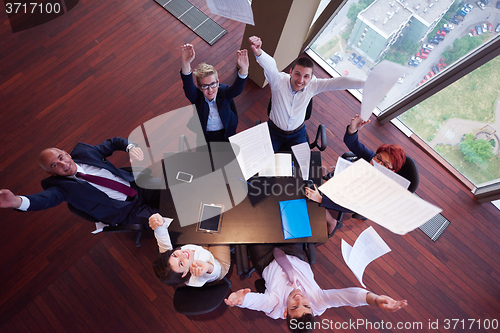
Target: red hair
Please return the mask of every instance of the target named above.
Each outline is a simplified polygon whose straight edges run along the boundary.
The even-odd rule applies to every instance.
[[[382,144],[383,145],[379,146],[376,152],[377,154],[383,152],[385,152],[389,154],[394,172],[398,172],[402,167],[404,164],[406,160],[406,155],[402,147],[398,145]]]

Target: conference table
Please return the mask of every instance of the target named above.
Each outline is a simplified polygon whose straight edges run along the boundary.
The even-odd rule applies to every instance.
[[[169,228],[169,233],[173,244],[244,244],[267,243],[292,243],[296,242],[309,243],[323,243],[328,240],[325,210],[316,203],[306,199],[312,234],[311,237],[288,239],[284,239],[280,213],[279,202],[289,200],[305,198],[303,181],[298,171],[293,177],[251,177],[245,184],[248,188],[248,194],[244,199],[222,214],[222,221],[219,235],[197,231],[197,223],[181,226],[172,195],[177,193],[167,188],[161,192],[160,215],[174,219]],[[201,167],[199,162],[199,155],[207,156],[207,152],[185,154],[175,160],[165,158],[164,163],[165,168],[170,168],[170,173],[174,175],[177,169],[189,174],[195,174]],[[322,182],[321,152],[312,150],[310,166],[310,179],[319,187]],[[199,204],[196,191],[192,191],[193,198],[186,197],[185,201],[192,200],[192,216],[199,216]],[[212,170],[217,170],[223,164],[229,163],[232,158],[231,156],[216,160],[212,151]],[[172,177],[166,177],[168,185],[172,183]],[[208,173],[207,166],[202,173]]]

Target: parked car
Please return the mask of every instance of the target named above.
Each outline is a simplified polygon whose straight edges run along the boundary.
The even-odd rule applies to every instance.
[[[438,40],[434,38],[431,38],[427,41],[432,44],[437,45],[439,44],[439,40]]]
[[[491,23],[487,23],[487,28],[489,32],[493,32],[493,27]]]
[[[419,64],[419,62],[412,60],[411,59],[408,63],[408,65],[415,67],[417,67]]]
[[[437,66],[433,66],[432,69],[432,71],[436,74],[440,71]]]
[[[458,15],[463,17],[464,19],[467,14],[467,12],[461,9],[457,11],[457,13]]]
[[[330,56],[330,60],[334,63],[336,64],[340,61],[339,60],[336,56],[332,56],[331,58]]]
[[[454,18],[450,18],[449,21],[450,22],[457,25],[458,23],[459,25],[460,21],[453,17]]]
[[[424,54],[428,55],[430,52],[430,50],[422,48],[419,52],[423,54]]]
[[[432,71],[430,71],[428,74],[429,77],[431,78],[436,74]]]
[[[440,31],[444,31],[445,33],[449,33],[451,30],[448,28],[443,27],[443,28],[440,29]]]
[[[359,61],[358,68],[362,68],[364,66],[365,62],[363,59],[360,63]]]
[[[454,29],[454,25],[452,24],[444,24],[443,27],[445,28],[449,28],[447,29],[453,30]]]
[[[478,3],[476,3],[481,10],[484,10],[485,8],[485,6],[482,2],[478,1],[476,2]]]
[[[459,10],[467,14],[470,12],[470,9],[467,7],[464,6]]]
[[[483,32],[486,33],[487,31],[487,24],[485,23],[483,23],[482,28]]]
[[[471,5],[467,3],[463,6],[469,9],[470,10],[472,10],[474,7]]]
[[[425,75],[424,77],[425,81],[429,80],[431,77],[429,75]]]
[[[406,76],[406,74],[403,75],[403,76],[399,78],[397,82],[401,84],[403,83],[404,79]]]
[[[423,47],[424,48],[429,50],[433,50],[434,47],[433,46],[428,44],[424,44]]]
[[[498,32],[496,33],[500,32],[500,23],[498,23],[496,27],[495,32]]]
[[[481,35],[483,33],[482,29],[480,25],[476,25],[475,27],[475,31],[476,30],[478,35]]]
[[[422,58],[416,57],[417,56],[412,56],[411,59],[413,61],[415,61],[419,63],[422,61]]]
[[[500,9],[500,1],[497,1],[496,6],[497,9]]]
[[[352,53],[350,57],[349,55],[348,61],[352,61],[357,56],[356,53]]]
[[[416,56],[422,58],[423,59],[427,59],[428,56],[425,54],[423,54],[419,52]]]
[[[434,38],[440,41],[443,41],[445,37],[443,35],[437,34]]]
[[[337,52],[333,55],[336,57],[341,61],[343,60],[343,57],[341,53],[339,52]]]
[[[445,35],[446,37],[446,32],[441,30],[440,30],[436,32],[436,34],[444,37]]]
[[[476,30],[477,29],[471,29],[471,32],[472,36],[477,36],[478,34]]]
[[[489,2],[489,0],[480,0],[483,4],[487,5]]]
[[[361,56],[358,56],[358,57],[354,59],[353,64],[355,64],[355,65],[361,60]]]
[[[458,14],[455,14],[454,17],[456,20],[460,21],[460,22],[464,20],[464,17]]]

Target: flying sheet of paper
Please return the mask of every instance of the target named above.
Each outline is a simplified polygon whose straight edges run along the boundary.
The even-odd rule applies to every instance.
[[[308,143],[306,142],[305,142],[300,144],[292,146],[291,148],[294,155],[299,165],[301,173],[303,180],[305,180],[309,179],[309,171],[311,155],[311,151]]]
[[[319,190],[337,204],[354,211],[362,215],[397,234],[403,235],[422,225],[436,215],[441,212],[440,208],[433,205],[412,194],[397,183],[384,175],[364,160],[360,159],[342,172],[320,186]]]
[[[407,179],[396,173],[377,163],[374,163],[373,166],[382,173],[386,176],[393,180],[407,190],[411,183],[408,179]]]
[[[373,228],[371,226],[363,231],[359,236],[352,247],[342,238],[341,249],[344,260],[364,288],[366,287],[362,280],[365,269],[369,263],[381,256],[391,251],[389,247]]]
[[[352,162],[345,159],[341,157],[339,157],[337,161],[335,169],[334,176],[336,176],[341,173],[341,172],[347,168],[352,165]]]
[[[210,11],[214,14],[222,16],[233,20],[242,22],[247,24],[254,25],[254,21],[252,9],[249,0],[207,0],[207,5]]]
[[[239,147],[239,152],[235,151],[236,158],[246,181],[248,179],[274,161],[274,153],[270,137],[269,128],[267,123],[262,123],[229,137],[229,141]]]
[[[278,176],[285,177],[290,177],[293,175],[292,166],[292,159],[290,153],[276,153],[273,160],[271,164],[270,164],[259,172],[259,177],[274,177]]]
[[[361,117],[364,121],[368,120],[373,111],[386,95],[399,78],[404,74],[406,70],[403,66],[384,60],[373,69],[368,76],[363,88],[363,95],[361,107]]]

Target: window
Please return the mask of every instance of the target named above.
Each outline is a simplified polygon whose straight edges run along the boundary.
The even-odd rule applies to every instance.
[[[419,0],[348,0],[311,44],[308,53],[321,58],[324,66],[334,75],[366,78],[370,71],[384,59],[404,65],[407,70],[379,106],[379,120],[386,122],[396,117],[411,130],[440,154],[475,185],[499,179],[498,138],[500,131],[500,114],[495,115],[495,107],[500,95],[498,76],[500,61],[497,57],[499,53],[500,12],[491,1],[483,7],[453,0],[432,0],[423,2]],[[465,122],[470,130],[450,128],[455,122]],[[438,145],[440,138],[453,138]],[[491,146],[492,157],[486,142]]]

